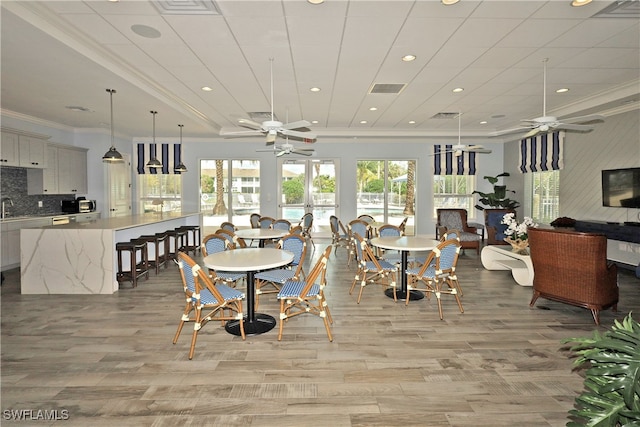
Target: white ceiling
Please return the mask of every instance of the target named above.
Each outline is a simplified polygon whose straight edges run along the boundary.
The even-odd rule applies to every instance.
[[[466,132],[484,135],[492,131],[517,126],[520,120],[543,115],[543,59],[548,57],[547,88],[547,114],[563,117],[598,112],[608,114],[638,108],[640,95],[640,1],[617,2],[622,6],[608,17],[593,17],[613,2],[596,0],[584,7],[571,7],[569,0],[537,1],[463,1],[448,7],[435,0],[404,1],[328,0],[317,6],[302,0],[203,0],[39,1],[1,1],[1,106],[3,114],[32,117],[77,129],[109,128],[109,96],[105,89],[114,88],[114,126],[118,134],[146,138],[152,133],[152,110],[158,111],[155,130],[158,136],[178,135],[178,123],[184,124],[184,137],[215,137],[221,127],[233,126],[250,112],[270,112],[270,58],[273,58],[275,113],[281,121],[318,120],[311,128],[322,138],[362,136],[417,137],[457,132],[457,120],[431,118],[439,112],[463,112],[462,126]],[[159,5],[193,9],[213,5],[220,14],[184,13],[161,13]],[[400,94],[368,94],[375,83],[403,83],[407,85]],[[159,38],[145,38],[132,31],[133,25],[146,25],[160,32]],[[414,62],[401,62],[405,53],[418,56]],[[65,106],[86,107],[90,112],[72,111]],[[554,93],[561,86],[571,89],[565,94]],[[456,87],[465,88],[461,94],[451,92]],[[310,87],[321,87],[321,92],[311,93]],[[212,87],[212,92],[201,91],[202,86]]]

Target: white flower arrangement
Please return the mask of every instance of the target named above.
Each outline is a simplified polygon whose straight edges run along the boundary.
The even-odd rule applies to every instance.
[[[515,218],[515,213],[508,213],[503,216],[501,223],[507,225],[507,229],[503,232],[507,237],[513,240],[519,240],[524,241],[528,240],[528,236],[527,232],[528,228],[536,228],[539,226],[529,217],[525,217],[523,223],[518,223]]]

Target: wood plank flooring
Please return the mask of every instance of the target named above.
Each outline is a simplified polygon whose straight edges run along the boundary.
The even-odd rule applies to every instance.
[[[348,291],[356,269],[347,267],[344,248],[329,260],[327,298],[334,320],[334,341],[329,343],[321,319],[312,316],[295,318],[286,323],[282,342],[277,342],[277,330],[242,340],[212,322],[200,332],[193,361],[187,360],[192,325],[186,326],[176,346],[171,343],[183,308],[184,296],[177,266],[173,265],[132,289],[122,289],[114,295],[20,295],[19,270],[6,271],[2,288],[1,392],[3,416],[1,425],[128,426],[351,426],[564,426],[575,398],[583,388],[580,374],[572,371],[572,360],[562,340],[571,337],[590,336],[595,328],[590,311],[540,299],[536,309],[528,309],[532,290],[517,285],[508,271],[485,271],[476,252],[467,250],[458,263],[465,312],[461,315],[452,296],[444,300],[444,321],[439,320],[436,301],[412,301],[408,307],[385,296],[378,285],[365,288],[361,304]],[[640,281],[630,271],[619,269],[620,300],[618,313],[608,310],[601,313],[602,331],[632,310],[640,316]],[[277,316],[278,310],[274,294],[261,297],[260,311]],[[317,239],[313,260],[329,242]],[[45,421],[44,416],[66,415],[69,419]],[[23,421],[16,420],[20,410],[32,410]]]

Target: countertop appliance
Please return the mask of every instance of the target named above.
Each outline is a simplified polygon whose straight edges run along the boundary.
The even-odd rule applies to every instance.
[[[92,212],[96,211],[96,200],[88,200],[83,197],[71,200],[61,200],[61,207],[62,213],[72,214],[77,213],[83,213]]]

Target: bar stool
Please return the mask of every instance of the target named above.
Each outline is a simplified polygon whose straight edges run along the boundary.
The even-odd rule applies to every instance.
[[[201,233],[199,225],[186,225],[178,227],[178,230],[186,232],[184,246],[184,252],[188,253],[188,252],[192,251],[195,256],[196,251],[200,250],[201,242]]]
[[[136,288],[138,278],[145,275],[148,280],[149,274],[147,244],[145,240],[139,239],[133,239],[128,242],[120,242],[116,243],[116,247],[118,262],[117,281],[120,282],[128,281],[132,282],[132,287]],[[123,252],[129,252],[129,270],[123,270]],[[138,262],[138,253],[140,256],[140,262]]]
[[[182,251],[184,252],[186,233],[187,231],[176,229],[166,231],[168,238],[169,247],[168,258],[173,260],[177,260],[177,252]]]
[[[148,263],[150,268],[154,268],[156,275],[158,275],[160,266],[165,266],[166,270],[166,241],[167,237],[165,233],[159,233],[152,235],[144,235],[140,236],[140,239],[146,241],[148,254]],[[151,251],[153,248],[153,254]]]
[[[161,244],[163,249],[160,258],[161,263],[163,264],[165,269],[168,267],[170,259],[170,246],[169,237],[166,232],[162,232],[154,234],[159,238],[159,244]]]

